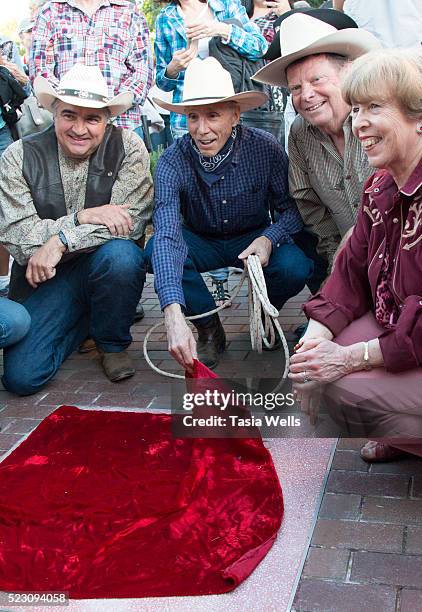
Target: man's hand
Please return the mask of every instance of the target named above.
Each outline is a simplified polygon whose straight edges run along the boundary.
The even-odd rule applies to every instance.
[[[179,304],[170,304],[164,310],[165,320],[168,342],[168,349],[173,358],[186,370],[192,370],[193,366],[193,360],[197,358],[196,347],[196,342],[191,330],[187,324]]]
[[[279,16],[291,10],[292,7],[290,5],[289,0],[273,0],[275,1],[268,0],[265,5]]]
[[[112,235],[117,236],[127,236],[132,231],[134,226],[131,216],[127,210],[131,206],[127,204],[123,205],[108,204],[101,206],[88,208],[78,212],[78,220],[81,225],[84,224],[103,225],[107,227]]]
[[[166,71],[166,76],[171,79],[177,78],[178,74],[186,69],[189,64],[197,55],[197,46],[192,45],[185,49],[179,50],[174,52],[172,59],[167,66]]]
[[[270,240],[264,236],[260,236],[262,237],[257,238],[243,251],[237,257],[242,260],[246,260],[249,255],[256,255],[259,257],[262,267],[267,266],[272,250],[272,244]]]
[[[29,80],[25,73],[18,68],[14,63],[7,60],[7,59],[0,55],[0,65],[4,66],[17,81],[22,85],[26,85],[29,81]]]
[[[48,280],[54,277],[56,273],[56,266],[59,263],[66,248],[57,236],[52,236],[49,240],[32,255],[28,262],[26,274],[26,278],[31,287],[36,288],[39,284]]]
[[[219,21],[216,20],[212,21],[208,21],[200,23],[196,23],[186,26],[186,35],[189,40],[198,40],[209,37],[213,37],[218,36],[227,39],[229,35],[231,30],[230,25]]]

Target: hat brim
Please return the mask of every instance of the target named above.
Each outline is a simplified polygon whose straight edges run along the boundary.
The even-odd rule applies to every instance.
[[[374,35],[364,30],[352,28],[340,30],[322,38],[310,45],[293,53],[277,58],[255,73],[251,78],[255,81],[275,86],[280,86],[287,87],[287,80],[286,71],[287,67],[295,61],[308,56],[320,53],[335,53],[346,57],[352,60],[374,49],[379,49],[382,45]]]
[[[87,108],[99,109],[108,108],[110,112],[111,117],[115,117],[127,111],[133,105],[133,94],[130,92],[122,92],[110,100],[106,103],[100,101],[72,96],[58,95],[56,91],[52,86],[47,79],[41,76],[37,76],[34,81],[34,92],[40,104],[43,108],[52,112],[52,106],[55,99],[59,100],[67,104]]]
[[[188,109],[197,106],[206,106],[233,101],[239,104],[241,113],[261,106],[267,102],[268,98],[266,93],[255,91],[248,91],[235,94],[231,96],[222,98],[200,98],[192,100],[187,100],[180,103],[169,103],[159,99],[160,98],[153,98],[154,102],[161,107],[169,111],[185,115],[189,112]]]

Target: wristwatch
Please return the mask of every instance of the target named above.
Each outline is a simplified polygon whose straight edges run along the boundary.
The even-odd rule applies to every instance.
[[[58,234],[58,237],[61,242],[65,248],[67,252],[68,249],[68,242],[65,235],[64,234],[62,230],[60,230]]]
[[[369,342],[363,342],[364,346],[363,367],[364,370],[368,371],[372,369],[369,359]]]

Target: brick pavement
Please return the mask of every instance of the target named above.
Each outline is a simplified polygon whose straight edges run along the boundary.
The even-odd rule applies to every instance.
[[[292,610],[299,612],[354,612],[364,609],[371,612],[416,612],[422,608],[422,459],[411,457],[383,464],[368,465],[360,459],[358,450],[365,440],[339,440],[334,457],[317,521]]]

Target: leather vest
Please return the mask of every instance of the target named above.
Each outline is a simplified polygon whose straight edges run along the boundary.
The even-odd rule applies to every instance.
[[[68,214],[66,207],[64,193],[59,164],[58,145],[54,125],[43,132],[26,137],[22,140],[23,146],[23,167],[22,172],[31,192],[33,203],[41,219],[57,219]],[[106,128],[105,136],[98,148],[90,157],[89,164],[84,208],[95,207],[110,203],[112,189],[125,155],[121,129],[111,125]],[[12,300],[23,302],[33,291],[25,277],[26,271],[26,266],[21,266],[14,262],[12,268],[9,295]],[[69,256],[79,255],[71,253],[63,260],[68,262]]]

